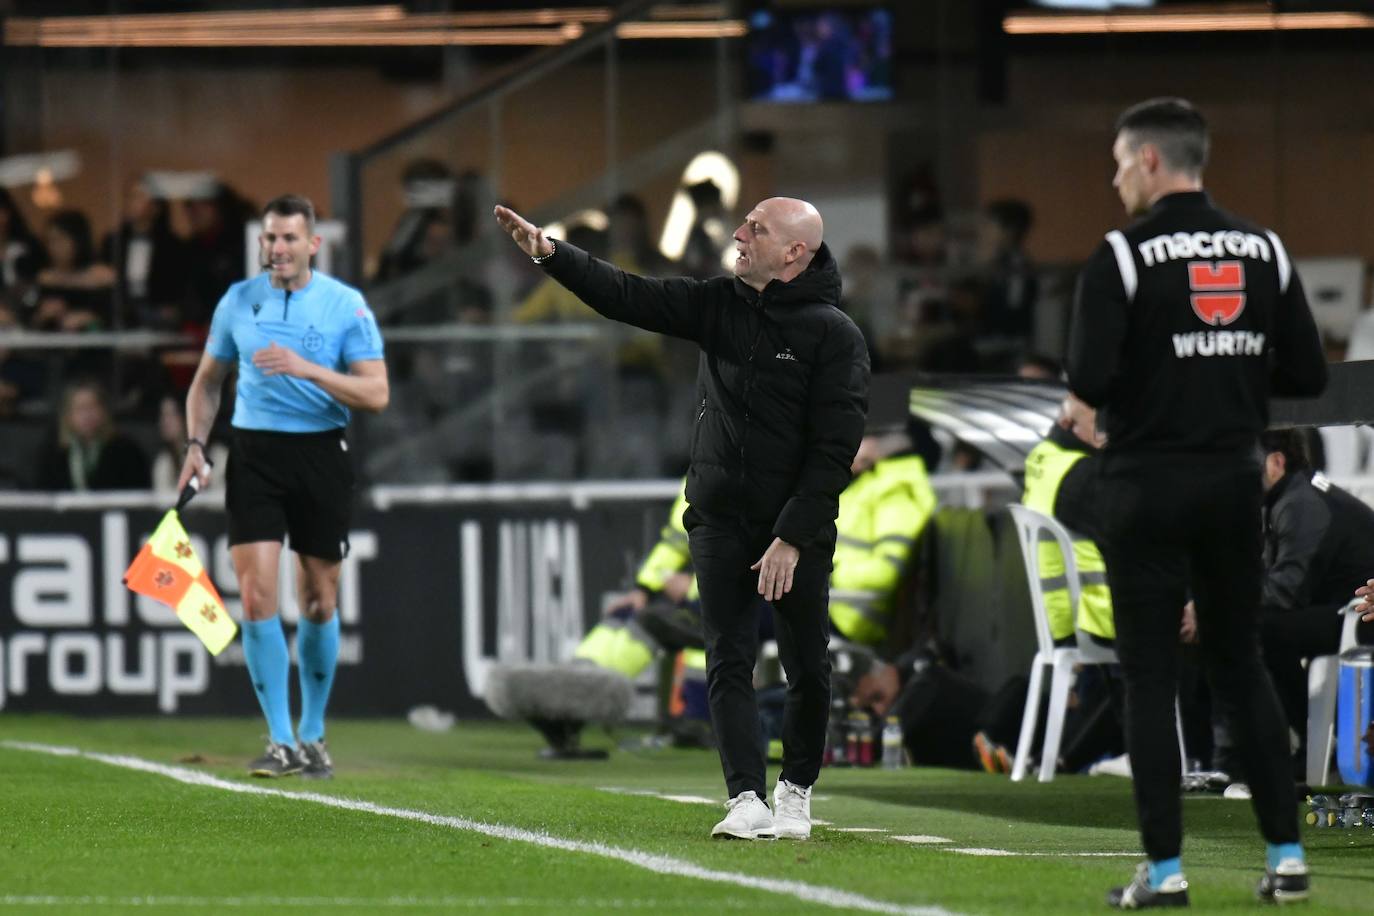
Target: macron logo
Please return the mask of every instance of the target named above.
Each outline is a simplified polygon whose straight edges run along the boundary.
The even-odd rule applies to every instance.
[[[793,353],[790,348],[783,348],[785,349],[776,354],[776,359],[792,361],[797,361],[796,357]]]

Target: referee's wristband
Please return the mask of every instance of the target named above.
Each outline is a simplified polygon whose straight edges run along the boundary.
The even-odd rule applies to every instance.
[[[551,249],[548,254],[541,256],[531,256],[532,261],[537,264],[543,264],[552,258],[556,253],[556,243],[552,240],[550,240]]]

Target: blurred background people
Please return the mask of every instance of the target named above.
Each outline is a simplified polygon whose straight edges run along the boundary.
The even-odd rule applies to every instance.
[[[148,459],[142,448],[132,439],[119,433],[114,422],[105,389],[95,380],[82,380],[70,384],[64,392],[55,439],[41,456],[35,477],[38,489],[56,491],[123,490],[148,489],[151,482]]]
[[[168,201],[158,195],[149,177],[144,177],[131,182],[126,190],[123,220],[115,231],[108,234],[102,243],[100,261],[113,269],[121,309],[143,327],[168,330],[181,327],[189,290],[187,246],[172,230]]]
[[[39,287],[36,305],[28,325],[37,330],[72,331],[108,329],[114,325],[113,289],[116,275],[109,266],[97,262],[89,219],[79,210],[62,210],[50,217],[44,236],[48,261],[37,277]]]
[[[151,465],[151,485],[154,490],[166,500],[173,500],[179,495],[176,488],[178,478],[185,456],[187,436],[182,400],[168,394],[159,402],[158,425],[159,444]],[[222,491],[228,453],[227,449],[221,442],[212,442],[207,449],[207,457],[222,473],[212,477],[210,487],[203,492],[215,492]]]

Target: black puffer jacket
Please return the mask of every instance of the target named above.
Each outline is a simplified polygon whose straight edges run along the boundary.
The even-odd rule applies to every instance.
[[[856,325],[839,309],[840,275],[827,246],[821,245],[808,269],[788,283],[775,280],[759,293],[735,278],[722,277],[704,281],[681,278],[658,280],[629,274],[565,242],[557,241],[555,255],[543,264],[547,272],[599,313],[644,329],[692,340],[699,343],[698,402],[686,491],[689,504],[710,514],[772,525],[773,534],[796,547],[807,546],[836,519],[839,495],[851,479],[850,466],[863,432],[870,372],[866,344]]]

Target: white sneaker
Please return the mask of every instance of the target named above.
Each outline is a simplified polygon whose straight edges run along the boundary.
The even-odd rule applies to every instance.
[[[724,804],[730,813],[712,829],[712,837],[746,839],[775,839],[773,815],[767,805],[752,791],[744,791]]]
[[[774,804],[774,824],[777,837],[787,839],[805,840],[809,838],[812,824],[810,813],[810,787],[797,786],[779,777],[773,796]]]

